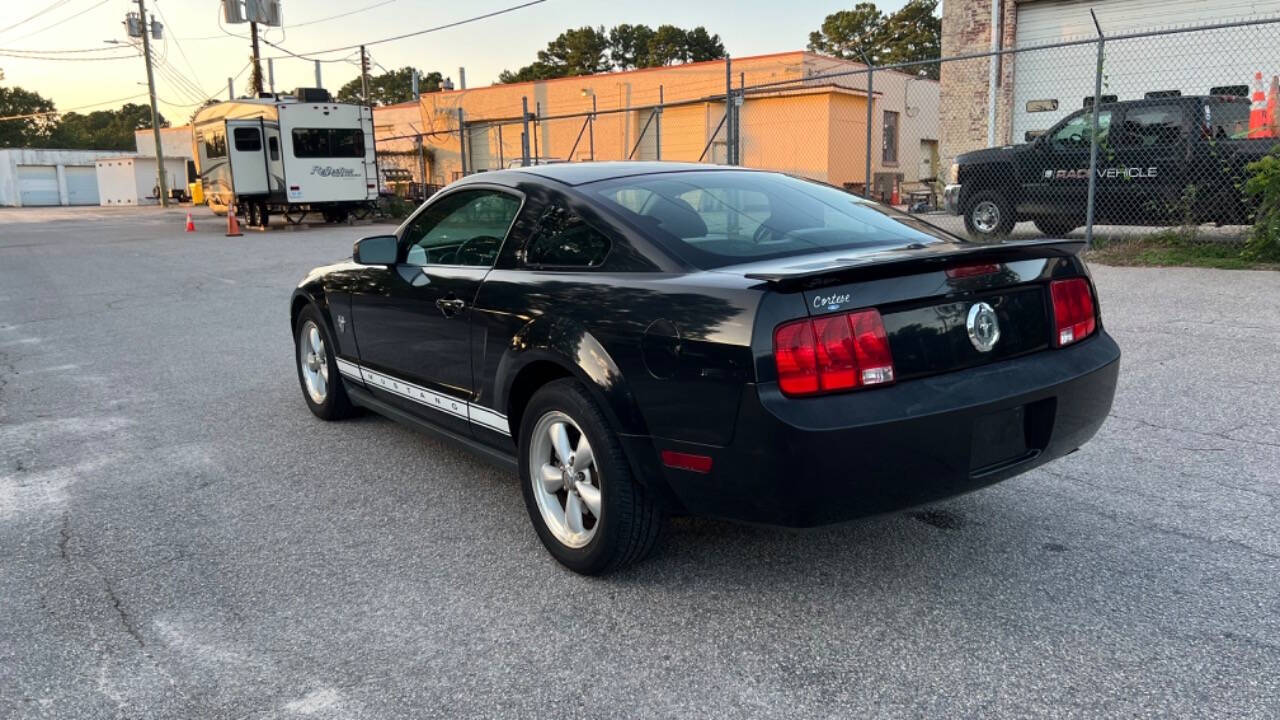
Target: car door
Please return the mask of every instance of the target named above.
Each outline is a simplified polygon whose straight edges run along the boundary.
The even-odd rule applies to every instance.
[[[1087,109],[1075,112],[1039,139],[1019,169],[1025,204],[1019,206],[1020,213],[1039,216],[1073,217],[1083,223],[1087,207],[1092,128],[1092,109]],[[1099,142],[1099,169],[1106,167],[1107,141],[1113,113],[1110,109],[1100,108],[1098,114]],[[1101,191],[1098,209],[1101,217]]]
[[[468,405],[474,394],[470,349],[472,305],[485,275],[489,272],[523,200],[511,190],[489,186],[459,189],[437,197],[405,225],[399,236],[398,263],[374,270],[378,277],[352,296],[351,309],[366,384],[382,399],[437,424],[459,432],[469,432]]]
[[[1112,145],[1115,150],[1115,161],[1105,168],[1106,179],[1116,187],[1117,214],[1126,222],[1151,222],[1159,224],[1178,221],[1188,214],[1195,201],[1194,197],[1184,197],[1190,120],[1185,115],[1186,103],[1137,104],[1126,108],[1122,118],[1112,130]]]

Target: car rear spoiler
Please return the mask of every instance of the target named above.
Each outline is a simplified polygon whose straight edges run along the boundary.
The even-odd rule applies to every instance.
[[[823,267],[794,271],[746,273],[744,277],[765,282],[780,289],[791,289],[817,284],[829,284],[833,280],[849,281],[857,279],[872,279],[916,272],[927,272],[976,263],[996,263],[1053,257],[1068,257],[1076,255],[1085,247],[1085,240],[1053,239],[1006,242],[987,244],[961,242],[924,245],[913,245],[884,252],[872,253],[860,257],[838,258]]]

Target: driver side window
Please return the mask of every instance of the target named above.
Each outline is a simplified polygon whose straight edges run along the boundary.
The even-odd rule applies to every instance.
[[[452,193],[431,205],[407,226],[402,239],[407,246],[406,263],[412,265],[452,265],[490,267],[495,262],[503,241],[520,207],[520,198],[496,190],[478,189]]]
[[[1092,124],[1092,111],[1088,110],[1073,117],[1053,135],[1052,140],[1054,146],[1060,148],[1089,148]],[[1098,109],[1098,131],[1100,144],[1106,141],[1111,119],[1111,111]]]

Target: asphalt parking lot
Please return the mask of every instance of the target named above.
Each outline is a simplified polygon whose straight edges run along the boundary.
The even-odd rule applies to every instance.
[[[564,570],[542,549],[528,521],[514,477],[461,451],[375,416],[330,425],[314,419],[303,404],[294,369],[286,306],[292,287],[309,267],[345,255],[362,227],[339,227],[224,238],[218,220],[197,210],[199,233],[182,233],[183,210],[0,210],[0,716],[65,718],[714,717],[1280,717],[1280,455],[1280,273],[1095,267],[1105,322],[1126,353],[1113,418],[1082,451],[1001,485],[923,510],[804,533],[680,517],[656,557],[622,574],[590,580]]]

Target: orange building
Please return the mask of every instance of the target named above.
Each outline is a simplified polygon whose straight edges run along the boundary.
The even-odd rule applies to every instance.
[[[375,126],[381,163],[399,165],[421,173],[413,137],[421,133],[429,182],[444,184],[466,174],[519,165],[522,154],[522,107],[538,117],[529,123],[529,154],[540,162],[640,159],[724,163],[729,159],[724,126],[726,61],[707,62],[422,94],[414,117],[412,103],[375,109]],[[808,52],[800,51],[731,59],[730,74],[735,91],[744,84],[747,90],[739,115],[740,165],[793,173],[848,187],[861,187],[866,177],[867,76],[860,64]],[[871,96],[873,186],[884,192],[895,180],[911,183],[937,176],[938,86],[935,81],[892,71],[874,73]],[[465,135],[465,159],[459,151]]]

